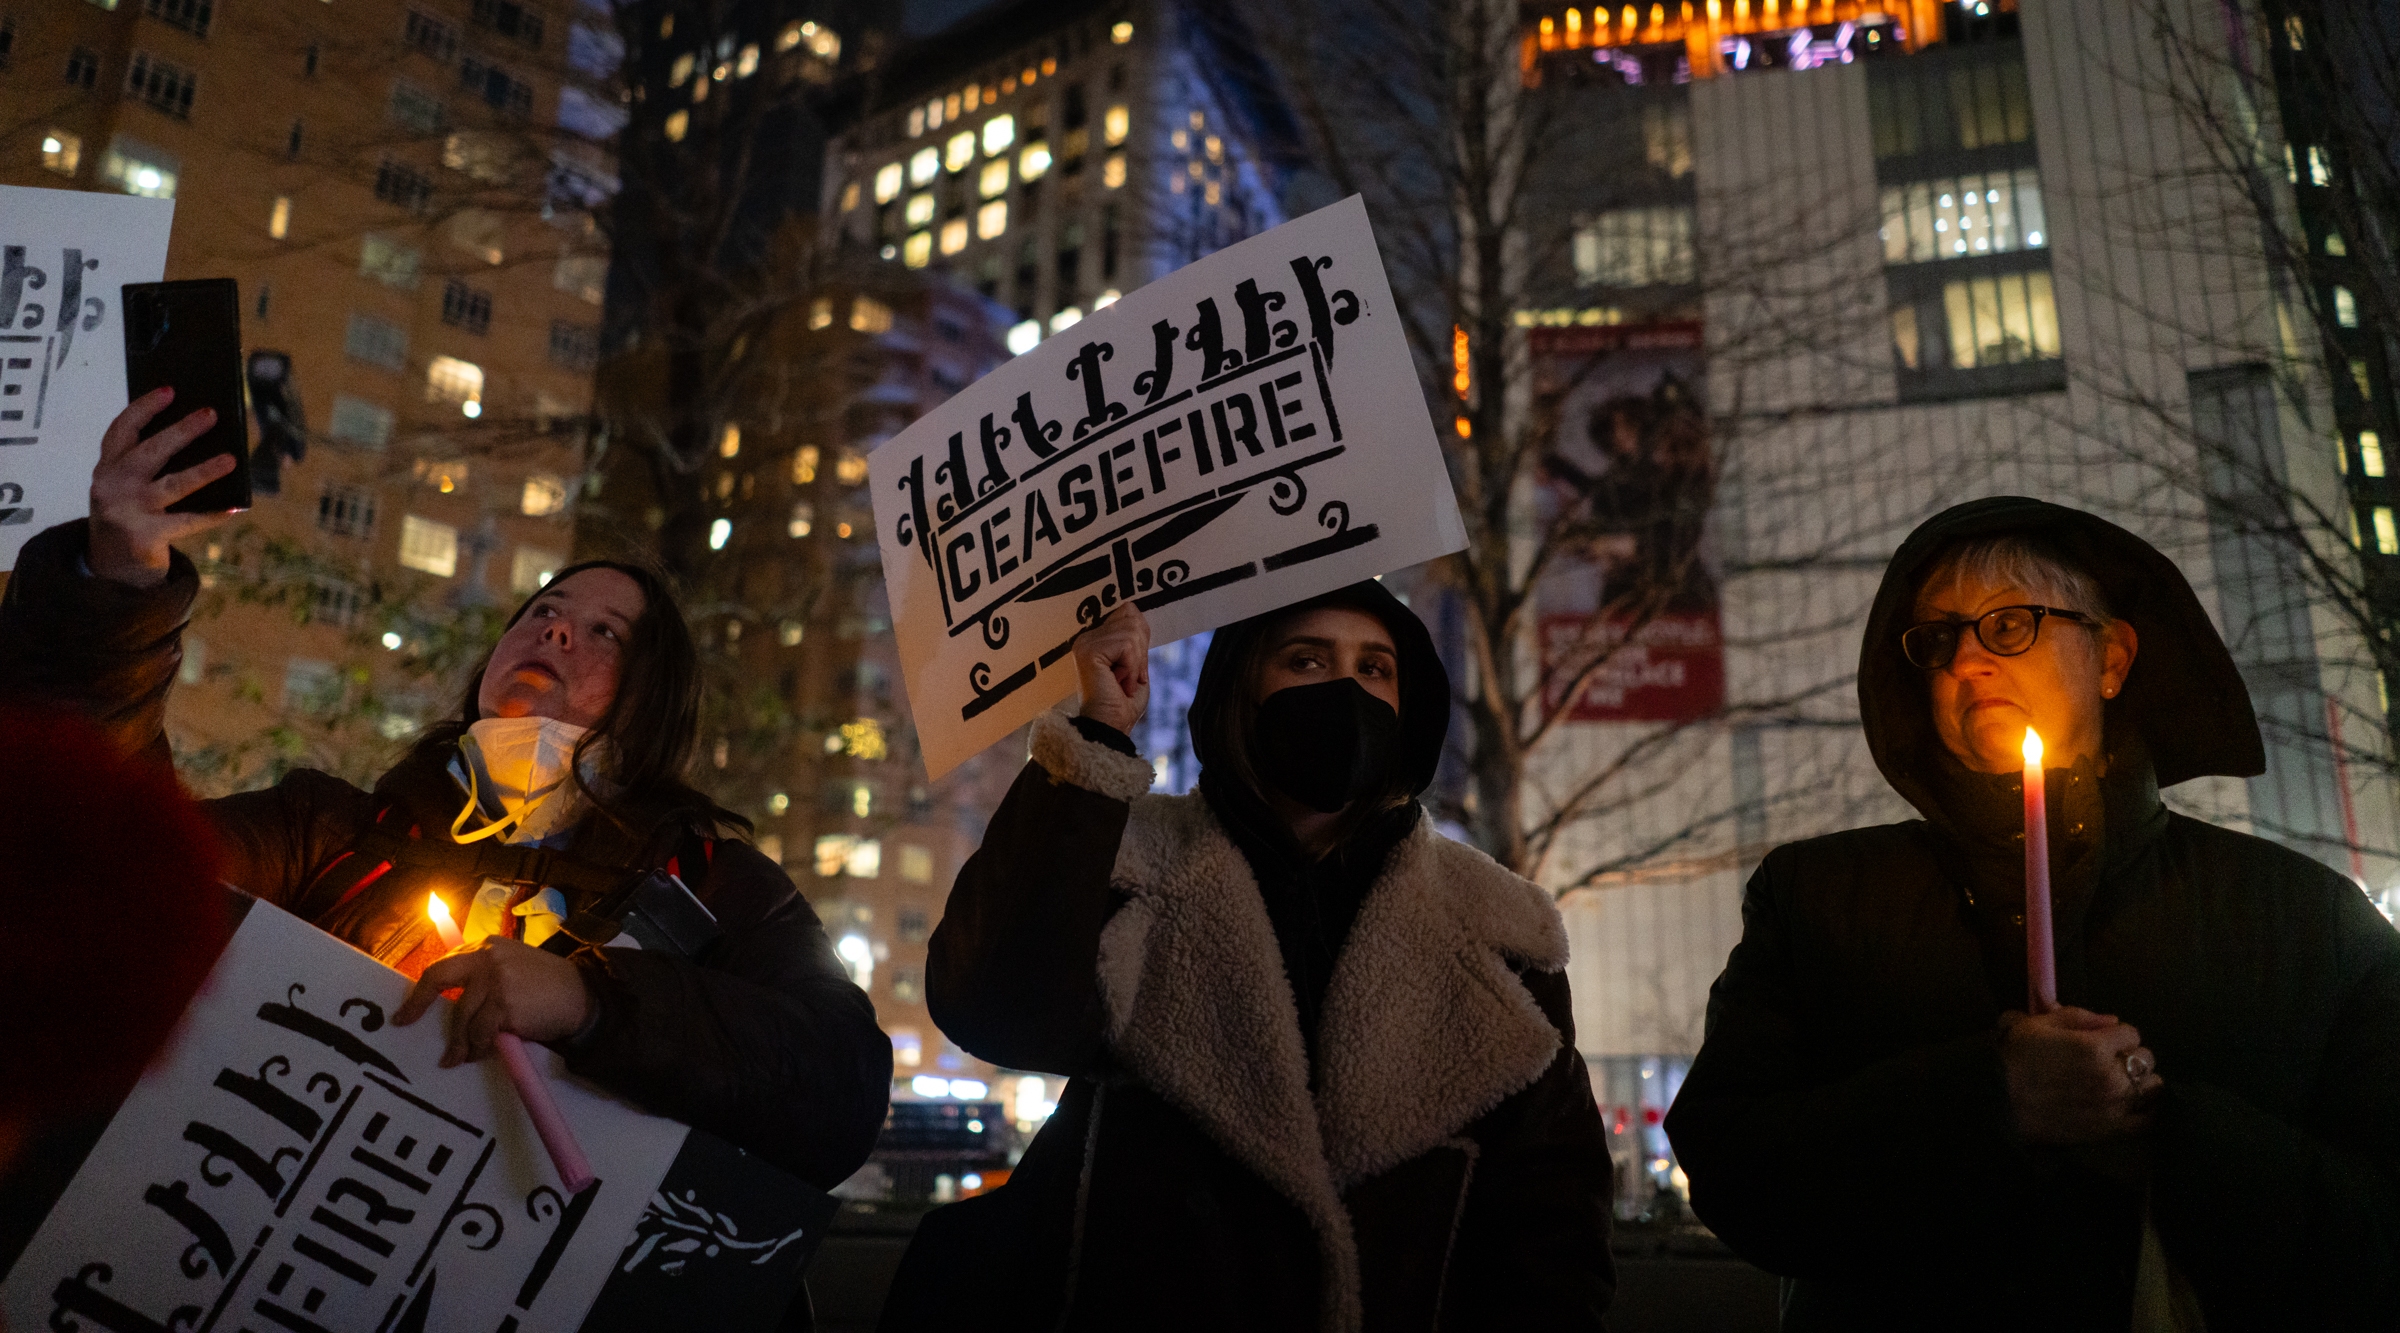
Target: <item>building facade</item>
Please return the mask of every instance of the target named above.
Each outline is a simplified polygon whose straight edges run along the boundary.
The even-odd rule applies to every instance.
[[[1742,880],[1773,844],[1912,815],[1877,774],[1856,723],[1856,637],[1890,552],[1918,521],[1983,494],[2029,494],[2101,512],[2155,542],[2189,573],[2243,667],[2269,743],[2266,775],[2189,783],[2168,794],[2177,806],[2284,842],[2383,893],[2395,879],[2395,801],[2380,736],[2340,738],[2339,718],[2385,719],[2371,656],[2306,564],[2357,561],[2358,535],[2330,530],[2280,542],[2243,517],[2258,511],[2352,513],[2337,462],[2356,447],[2354,422],[2332,408],[2349,368],[2294,354],[2295,313],[2265,250],[2245,179],[2221,169],[2170,93],[2178,73],[2148,11],[2045,0],[1958,4],[1752,4],[1528,9],[1524,67],[1527,95],[1555,99],[1567,136],[1547,192],[1558,267],[1538,289],[1564,294],[1517,314],[1536,350],[1563,333],[1609,348],[1608,329],[1694,329],[1712,463],[1704,561],[1722,623],[1723,700],[1677,720],[1567,725],[1535,754],[1541,781],[1562,789],[1644,747],[1627,796],[1578,825],[1556,862],[1625,868],[1567,883],[1578,1033],[1618,1140],[1621,1208],[1679,1189],[1659,1120],[1701,1038],[1707,988],[1739,934]],[[2164,5],[2189,34],[2228,32],[2216,5]]]
[[[135,193],[177,201],[166,277],[234,277],[240,284],[245,351],[284,351],[306,429],[306,458],[280,468],[280,488],[196,549],[208,591],[185,643],[184,680],[170,703],[169,728],[188,775],[204,789],[251,785],[300,764],[370,779],[415,729],[450,707],[489,621],[566,562],[608,256],[587,211],[606,192],[615,112],[613,42],[581,12],[512,0],[369,0],[336,8],[306,0],[215,7],[203,0],[12,3],[0,9],[0,178],[16,185]]]

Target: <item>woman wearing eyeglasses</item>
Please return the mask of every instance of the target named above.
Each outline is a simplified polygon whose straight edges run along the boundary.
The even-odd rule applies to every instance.
[[[2158,789],[2199,776],[2262,774],[2266,758],[2243,679],[2183,574],[2147,542],[2090,514],[2008,496],[1955,507],[1924,524],[1896,552],[1870,614],[1858,672],[1862,722],[1879,769],[1922,819],[1788,844],[1767,856],[1746,890],[1743,936],[1711,993],[1706,1040],[1666,1122],[1701,1218],[1746,1258],[1785,1277],[1784,1329],[2400,1328],[2400,939],[2350,880],[2285,847],[2166,810]],[[2059,1010],[2027,1017],[2021,743],[2029,725],[2046,741]]]

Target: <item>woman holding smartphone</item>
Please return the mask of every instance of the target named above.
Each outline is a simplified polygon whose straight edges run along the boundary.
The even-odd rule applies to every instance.
[[[824,1188],[840,1182],[867,1157],[885,1116],[892,1056],[867,998],[849,981],[814,914],[779,867],[740,838],[748,824],[682,780],[698,728],[699,666],[688,628],[664,580],[639,565],[596,560],[564,569],[521,607],[467,683],[453,718],[434,725],[369,792],[320,771],[296,770],[271,787],[205,802],[234,884],[421,980],[396,1021],[412,1022],[441,990],[460,990],[445,1064],[484,1057],[501,1031],[554,1045],[576,1073],[653,1111],[708,1130]],[[199,577],[174,546],[229,517],[169,509],[234,467],[227,455],[160,477],[167,460],[214,424],[204,409],[141,439],[174,396],[163,388],[132,403],[109,427],[92,481],[90,519],[51,527],[26,545],[0,604],[0,702],[74,708],[97,720],[120,749],[171,764],[162,723]],[[691,956],[615,946],[603,912],[612,894],[653,869],[677,876],[714,917],[718,934]],[[445,951],[426,917],[431,893],[468,927],[469,950]]]

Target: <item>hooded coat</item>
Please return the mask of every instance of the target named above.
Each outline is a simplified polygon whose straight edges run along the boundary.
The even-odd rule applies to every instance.
[[[850,982],[815,915],[777,865],[744,842],[720,838],[689,809],[639,806],[632,834],[589,816],[572,833],[565,852],[598,865],[671,869],[715,915],[723,933],[692,959],[629,948],[585,948],[574,955],[598,1007],[591,1027],[559,1047],[572,1071],[655,1112],[701,1127],[825,1189],[848,1177],[870,1153],[885,1115],[891,1055],[866,996]],[[424,912],[428,890],[442,888],[456,913],[471,880],[414,865],[396,845],[447,829],[464,795],[441,763],[412,754],[367,791],[318,770],[295,770],[270,788],[201,802],[225,854],[225,879],[394,967],[430,962],[441,950]],[[171,765],[162,716],[182,658],[181,638],[200,584],[193,564],[178,552],[159,586],[138,590],[85,572],[86,524],[80,521],[46,530],[26,544],[0,603],[0,701],[79,710],[99,722],[123,751]]]
[[[1022,1328],[1336,1330],[1486,1327],[1599,1328],[1614,1285],[1608,1242],[1611,1177],[1603,1129],[1573,1037],[1563,925],[1547,893],[1439,833],[1413,799],[1355,828],[1336,852],[1312,863],[1209,743],[1253,644],[1286,609],[1218,631],[1191,708],[1204,770],[1199,792],[1148,796],[1153,771],[1118,732],[1049,713],[1033,724],[1032,755],[958,879],[930,948],[927,989],[932,1018],[960,1046],[1001,1066],[1068,1076],[1059,1106],[1003,1187],[928,1215],[893,1285],[885,1329],[1003,1325]],[[1368,610],[1393,633],[1403,698],[1394,780],[1412,796],[1431,781],[1448,718],[1448,681],[1421,621],[1371,581],[1311,602]]]
[[[2007,496],[1959,506],[1928,520],[1895,553],[1869,617],[1857,676],[1866,739],[1883,775],[1924,817],[1790,844],[1770,852],[1746,888],[1743,935],[1711,992],[1705,1042],[1666,1120],[1699,1216],[1746,1259],[1785,1277],[1784,1329],[2126,1329],[2131,1321],[2147,1210],[2167,1262],[2213,1333],[2272,1328],[2389,1329],[2400,1325],[2400,936],[2350,881],[2279,845],[2166,811],[2157,789],[2200,775],[2254,776],[2265,768],[2257,723],[2232,659],[2180,571],[2149,544],[2100,518],[2037,501]],[[2058,999],[2133,1024],[2165,1080],[2150,1130],[2130,1143],[2071,1149],[2028,1145],[2015,1135],[2000,1053],[2001,1013],[2026,1007],[2020,779],[1967,772],[1935,737],[1927,674],[1905,662],[1898,643],[1926,574],[1960,540],[2032,534],[2089,572],[2138,635],[2138,654],[2119,696],[2105,705],[2104,761],[2049,772]]]

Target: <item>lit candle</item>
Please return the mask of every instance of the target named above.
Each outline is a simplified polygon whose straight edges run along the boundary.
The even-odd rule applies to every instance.
[[[2033,1014],[2048,1013],[2058,1008],[2049,857],[2047,845],[2046,797],[2041,737],[2029,726],[2024,741],[2023,795],[2025,818],[2025,919],[2028,971],[2028,1007]]]
[[[547,1085],[535,1069],[520,1037],[503,1031],[495,1036],[495,1047],[569,1195],[579,1194],[596,1180],[585,1155]],[[429,894],[427,913],[444,947],[454,950],[463,946],[464,938],[446,905],[438,894]]]

